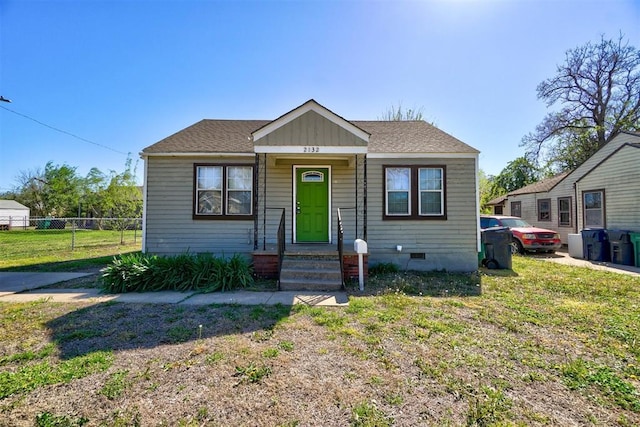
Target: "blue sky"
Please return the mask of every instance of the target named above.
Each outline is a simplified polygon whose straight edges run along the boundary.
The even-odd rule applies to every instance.
[[[368,120],[380,118],[392,105],[422,109],[425,119],[481,151],[480,167],[489,174],[498,174],[507,163],[524,153],[519,141],[541,121],[547,111],[544,103],[536,99],[536,84],[553,75],[568,49],[622,32],[635,47],[640,47],[640,1],[613,0],[607,1],[497,1],[251,1],[51,0],[0,0],[0,94],[14,103],[0,103],[0,157],[0,192],[15,186],[17,173],[43,167],[49,161],[74,166],[82,177],[94,166],[104,171],[123,171],[128,152],[137,161],[140,150],[204,118],[249,119],[273,119],[311,98],[349,120]],[[93,142],[83,141],[45,126],[24,116]]]

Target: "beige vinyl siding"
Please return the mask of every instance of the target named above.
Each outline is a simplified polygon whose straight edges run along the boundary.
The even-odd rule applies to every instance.
[[[182,253],[188,251],[194,253],[208,252],[218,255],[231,256],[235,253],[251,254],[253,247],[253,234],[254,222],[252,217],[247,220],[193,220],[194,176],[194,163],[241,163],[254,164],[254,156],[237,158],[159,157],[148,157],[146,189],[147,193],[145,247],[147,252],[161,255]]]
[[[583,204],[582,195],[583,191],[599,190],[603,189],[605,193],[605,227],[611,229],[620,229],[636,231],[640,231],[640,148],[625,146],[603,162],[577,182],[578,204],[578,210],[580,214],[578,218],[578,226],[581,230],[584,226]]]
[[[439,158],[429,159],[377,159],[368,159],[367,165],[368,179],[368,233],[369,261],[371,265],[380,262],[392,262],[403,268],[422,270],[444,269],[452,271],[471,271],[477,269],[477,218],[475,170],[475,160]],[[383,192],[383,165],[399,165],[446,166],[446,220],[383,220],[384,203]],[[425,260],[409,259],[412,252],[425,254]],[[402,252],[398,253],[396,249],[397,244],[402,246]]]
[[[363,211],[364,190],[362,186],[363,180],[364,156],[358,156],[358,162],[353,155],[339,161],[330,159],[300,158],[281,163],[268,160],[274,155],[268,155],[266,165],[266,199],[263,191],[264,177],[264,155],[260,155],[260,185],[258,217],[259,247],[263,247],[263,237],[266,229],[266,241],[267,245],[276,243],[276,234],[281,213],[280,208],[285,208],[286,234],[286,243],[293,242],[293,178],[293,166],[310,166],[329,167],[331,178],[330,186],[331,200],[331,226],[330,233],[331,243],[336,243],[337,233],[337,208],[349,208],[358,206],[358,236],[361,237],[364,226]],[[356,237],[355,222],[355,210],[349,209],[343,209],[343,223],[345,227],[345,241],[351,244]],[[265,204],[268,209],[266,215],[266,228],[263,220],[265,214],[263,208]],[[356,181],[356,163],[357,163],[360,179]],[[358,185],[358,198],[356,202],[356,185]]]
[[[350,132],[334,123],[326,119],[319,114],[313,111],[309,111],[287,124],[279,128],[260,139],[257,143],[264,146],[366,146],[367,142],[356,136]]]
[[[543,192],[539,193],[535,193],[514,195],[509,197],[506,203],[506,207],[504,211],[504,215],[512,215],[510,210],[512,202],[521,202],[522,216],[520,217],[533,226],[556,231],[560,234],[562,242],[566,244],[568,239],[567,235],[573,232],[573,227],[559,226],[558,207],[558,202],[557,198],[562,196],[556,196],[551,192]],[[538,221],[538,200],[545,200],[549,200],[551,209],[551,221]],[[575,219],[572,219],[572,224],[575,224]],[[571,214],[575,217],[575,211]],[[571,211],[574,211],[574,206]]]

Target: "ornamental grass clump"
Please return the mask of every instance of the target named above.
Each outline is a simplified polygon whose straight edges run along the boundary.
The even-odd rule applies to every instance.
[[[243,256],[236,254],[230,258],[216,257],[209,253],[199,254],[182,254],[175,256],[165,257],[136,253],[122,255],[113,259],[112,263],[102,270],[102,284],[105,291],[111,293],[162,291],[162,290],[207,292],[222,291],[249,286],[253,283],[252,269],[250,264]]]

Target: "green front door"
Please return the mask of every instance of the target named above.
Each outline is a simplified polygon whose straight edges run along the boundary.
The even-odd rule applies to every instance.
[[[295,202],[296,228],[296,242],[321,242],[325,243],[329,241],[329,168],[295,168],[296,180],[296,198]]]

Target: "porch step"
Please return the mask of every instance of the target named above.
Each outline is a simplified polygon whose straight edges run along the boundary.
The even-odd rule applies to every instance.
[[[328,255],[290,254],[284,256],[280,276],[280,290],[296,290],[333,291],[342,289],[342,280],[338,255]]]

